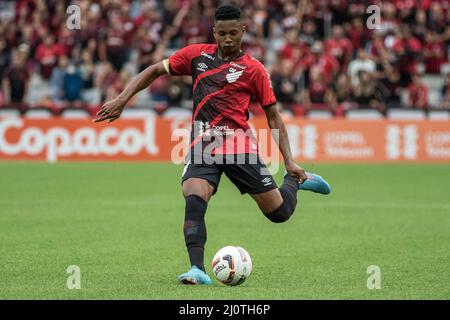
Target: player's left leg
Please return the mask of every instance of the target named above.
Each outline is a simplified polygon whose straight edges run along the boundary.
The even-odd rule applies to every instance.
[[[289,175],[284,176],[284,182],[280,188],[275,189],[263,192],[254,193],[250,193],[250,196],[255,200],[263,214],[271,221],[275,223],[281,223],[287,221],[293,214],[297,205],[297,201],[298,183],[296,179]]]
[[[299,184],[295,178],[285,173],[283,184],[278,188],[272,176],[265,165],[257,155],[247,155],[246,164],[226,165],[224,172],[228,177],[238,188],[242,194],[247,193],[256,201],[260,209],[270,221],[278,223],[287,221],[291,216],[295,210],[297,203],[297,194],[298,190],[306,190],[323,194],[328,194],[331,190],[328,183],[321,177],[312,173],[307,173],[308,179],[303,184]]]
[[[224,172],[240,191],[242,195],[248,192],[257,203],[262,212],[266,215],[269,220],[277,223],[287,221],[294,211],[297,204],[297,193],[299,189],[298,183],[296,179],[289,175],[285,175],[283,185],[279,188],[266,166],[256,154],[247,154],[245,163],[228,165],[224,165]]]

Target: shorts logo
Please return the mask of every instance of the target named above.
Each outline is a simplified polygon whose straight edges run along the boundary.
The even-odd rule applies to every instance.
[[[243,73],[243,70],[239,71],[238,71],[233,67],[229,69],[229,71],[230,73],[226,75],[226,78],[229,83],[231,83],[236,82]]]
[[[262,182],[264,186],[268,186],[272,184],[272,182],[271,178],[267,177],[265,178],[260,182]]]
[[[208,66],[204,63],[199,63],[197,69],[198,70],[203,72],[207,70],[205,69],[208,69]]]

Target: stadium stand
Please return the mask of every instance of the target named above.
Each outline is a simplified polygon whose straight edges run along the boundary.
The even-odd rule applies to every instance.
[[[166,118],[171,119],[175,119],[188,118],[192,117],[192,110],[185,109],[173,107],[170,107],[163,113],[163,117]]]
[[[89,118],[92,116],[91,115],[87,110],[76,108],[78,109],[72,108],[68,108],[63,110],[62,110],[60,114],[61,117],[67,119],[84,119]]]
[[[311,111],[307,111],[306,114],[307,118],[312,119],[329,119],[333,118],[333,112],[328,110],[309,110]]]
[[[388,119],[395,120],[422,120],[426,119],[426,113],[424,110],[404,109],[392,109],[388,110],[387,115]]]
[[[428,119],[433,120],[438,120],[445,121],[450,120],[450,112],[446,110],[430,110],[428,113]]]
[[[19,110],[17,109],[2,108],[1,110],[0,108],[0,117],[19,117],[21,114]]]
[[[244,21],[248,30],[242,44],[244,50],[265,64],[272,76],[274,90],[283,110],[296,117],[320,118],[334,116],[379,118],[379,113],[391,117],[421,117],[425,110],[450,110],[450,64],[448,60],[450,45],[450,0],[403,1],[349,0],[324,1],[314,0],[235,0],[226,2],[242,7]],[[83,108],[93,115],[103,102],[115,97],[139,71],[192,43],[215,42],[211,31],[214,9],[225,1],[211,0],[199,0],[191,3],[181,0],[85,0],[81,1],[31,0],[1,1],[0,34],[7,36],[0,38],[0,77],[1,81],[0,108],[16,108],[22,114],[28,109],[42,106],[56,116],[69,107]],[[190,77],[166,77],[159,78],[149,89],[138,94],[129,105],[167,115],[172,107],[191,108]],[[72,4],[79,5],[81,14],[81,28],[72,30],[67,27],[67,7]],[[377,4],[381,10],[381,24],[375,29],[367,27],[367,6]],[[398,111],[398,108],[423,109],[413,113]],[[251,105],[252,116],[264,114]],[[441,117],[444,113],[433,113],[428,118]]]
[[[359,120],[376,120],[383,119],[384,115],[377,110],[371,109],[356,109],[352,110],[348,110],[345,114],[346,119]]]
[[[53,112],[47,109],[43,108],[34,108],[26,111],[25,116],[25,117],[35,119],[45,119],[50,118],[54,116]]]

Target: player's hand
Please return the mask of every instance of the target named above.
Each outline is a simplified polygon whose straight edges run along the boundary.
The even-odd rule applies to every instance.
[[[119,118],[125,106],[126,105],[122,102],[116,99],[115,99],[105,103],[97,114],[99,117],[94,120],[94,122],[101,122],[105,120],[109,120],[109,124],[110,123]]]
[[[299,183],[302,183],[307,180],[307,176],[305,170],[299,166],[293,161],[288,161],[285,165],[287,173],[297,179]]]

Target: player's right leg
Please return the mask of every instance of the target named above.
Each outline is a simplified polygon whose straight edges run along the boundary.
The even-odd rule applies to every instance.
[[[182,189],[185,200],[185,219],[183,229],[186,247],[188,252],[191,268],[188,272],[181,274],[177,279],[184,284],[212,284],[211,280],[205,271],[204,264],[204,250],[207,237],[206,227],[204,219],[208,202],[216,190],[220,179],[221,171],[214,165],[198,165],[188,164],[183,175]]]

